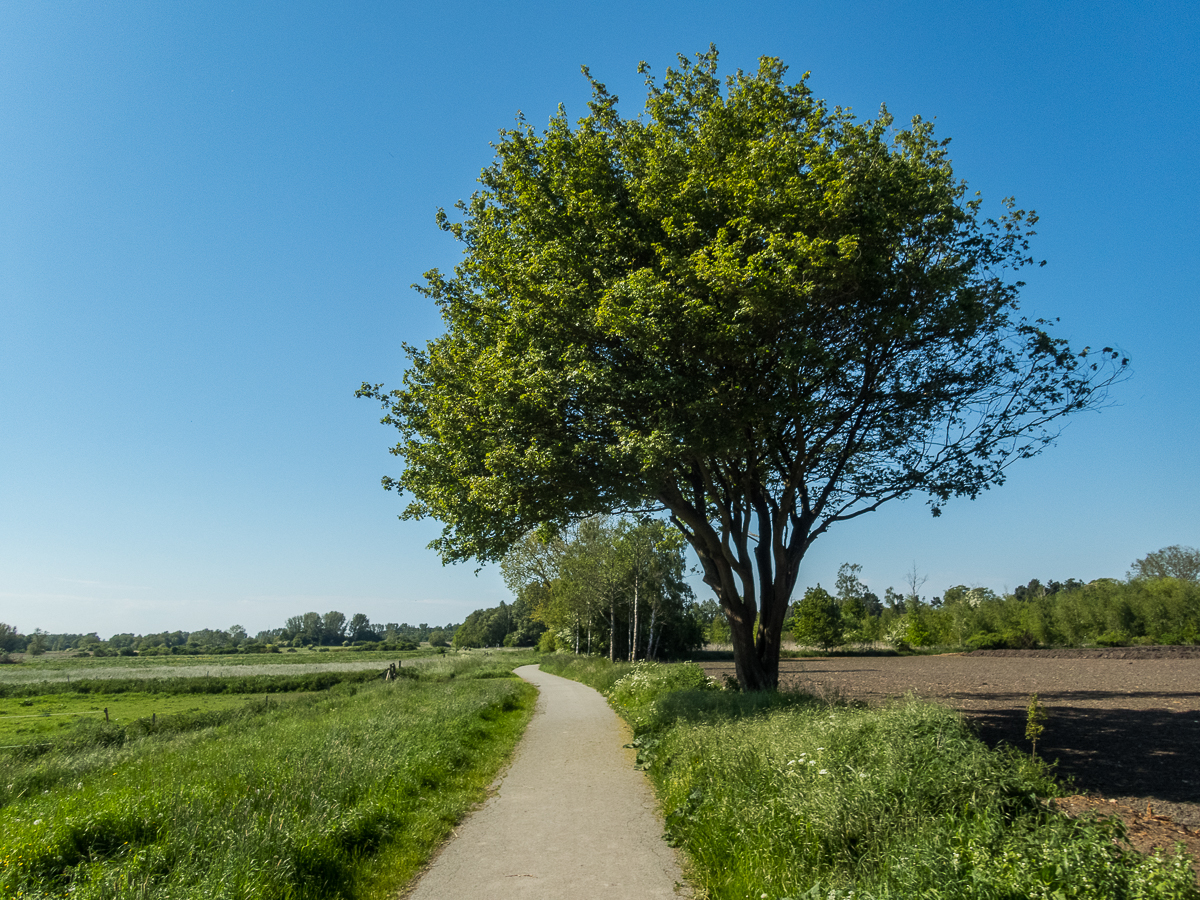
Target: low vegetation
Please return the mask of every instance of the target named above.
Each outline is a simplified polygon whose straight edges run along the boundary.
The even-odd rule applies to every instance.
[[[735,693],[710,682],[697,666],[642,663],[631,666],[560,656],[546,659],[542,668],[589,683],[601,690],[632,724],[640,761],[654,780],[667,815],[667,835],[687,852],[695,885],[709,898],[900,898],[1199,898],[1193,875],[1183,856],[1144,856],[1119,849],[1113,842],[1120,825],[1071,820],[1048,809],[1044,799],[1061,792],[1046,766],[1022,753],[989,751],[954,712],[928,703],[906,702],[882,709],[824,702],[799,693]]]
[[[298,898],[389,896],[408,880],[457,820],[477,801],[522,732],[532,710],[534,690],[511,675],[512,660],[474,654],[470,657],[437,659],[390,682],[359,683],[343,679],[324,690],[270,694],[227,706],[127,719],[84,718],[48,740],[0,751],[0,898],[124,896]]]

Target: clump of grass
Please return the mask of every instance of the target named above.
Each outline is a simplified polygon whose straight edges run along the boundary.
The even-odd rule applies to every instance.
[[[345,685],[286,705],[261,701],[237,716],[198,718],[110,741],[98,726],[92,740],[32,760],[6,759],[3,779],[25,772],[29,788],[4,809],[5,827],[0,840],[0,897],[63,896],[97,898],[128,894],[188,897],[320,898],[381,896],[403,884],[486,787],[520,735],[532,709],[534,689],[515,679],[475,678],[458,674],[454,679],[408,679],[392,684]]]

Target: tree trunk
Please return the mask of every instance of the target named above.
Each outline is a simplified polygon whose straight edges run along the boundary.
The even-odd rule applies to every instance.
[[[637,661],[638,625],[639,625],[638,614],[639,605],[638,600],[638,593],[639,583],[638,574],[635,568],[634,579],[633,612],[632,619],[632,637],[630,649],[630,662]]]
[[[778,659],[779,649],[777,639],[774,648],[764,639],[762,634],[754,635],[754,622],[746,623],[729,616],[729,621],[734,654],[736,673],[740,688],[745,691],[775,690],[778,684]]]
[[[747,498],[750,509],[732,504],[725,509],[725,521],[734,523],[733,533],[724,535],[710,522],[704,501],[706,473],[696,469],[693,481],[695,503],[690,503],[677,487],[669,487],[659,496],[672,512],[672,520],[694,549],[701,564],[704,582],[714,590],[729,622],[738,680],[743,691],[774,690],[778,684],[778,665],[783,622],[802,558],[815,535],[811,532],[812,516],[807,512],[796,517],[790,509],[772,508],[762,493]],[[757,534],[750,529],[757,524]]]
[[[654,651],[655,635],[655,625],[657,609],[657,605],[652,605],[651,616],[648,637],[646,659],[653,659],[655,655]]]
[[[610,645],[609,656],[610,662],[615,662],[615,596],[610,595]]]

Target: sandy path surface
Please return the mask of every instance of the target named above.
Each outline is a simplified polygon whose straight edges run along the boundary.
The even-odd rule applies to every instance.
[[[674,850],[662,840],[663,824],[645,775],[633,768],[633,752],[624,748],[630,733],[598,692],[581,684],[542,672],[535,666],[523,666],[515,673],[540,688],[537,710],[496,793],[458,828],[455,836],[416,885],[408,900],[571,898],[617,900],[650,900],[688,895]]]

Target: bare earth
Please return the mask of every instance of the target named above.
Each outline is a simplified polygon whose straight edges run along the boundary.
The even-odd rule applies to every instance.
[[[1140,849],[1183,842],[1195,860],[1200,858],[1200,648],[1123,648],[1110,650],[992,651],[934,656],[896,657],[876,656],[782,659],[780,686],[874,704],[910,694],[940,702],[962,711],[988,744],[1005,743],[1028,750],[1024,735],[1029,695],[1037,693],[1049,716],[1038,755],[1058,762],[1058,774],[1069,778],[1081,793],[1057,804],[1075,816],[1093,811],[1121,816],[1129,826],[1131,842]],[[707,672],[719,678],[733,672],[732,661],[701,662]]]
[[[453,900],[457,899],[520,900],[603,897],[607,900],[669,900],[687,894],[675,851],[662,840],[663,828],[654,796],[643,773],[634,769],[634,753],[622,747],[631,740],[628,730],[597,691],[578,683],[539,671],[536,666],[522,666],[515,673],[539,687],[538,707],[507,773],[496,784],[493,796],[464,822],[409,895],[410,900]]]

